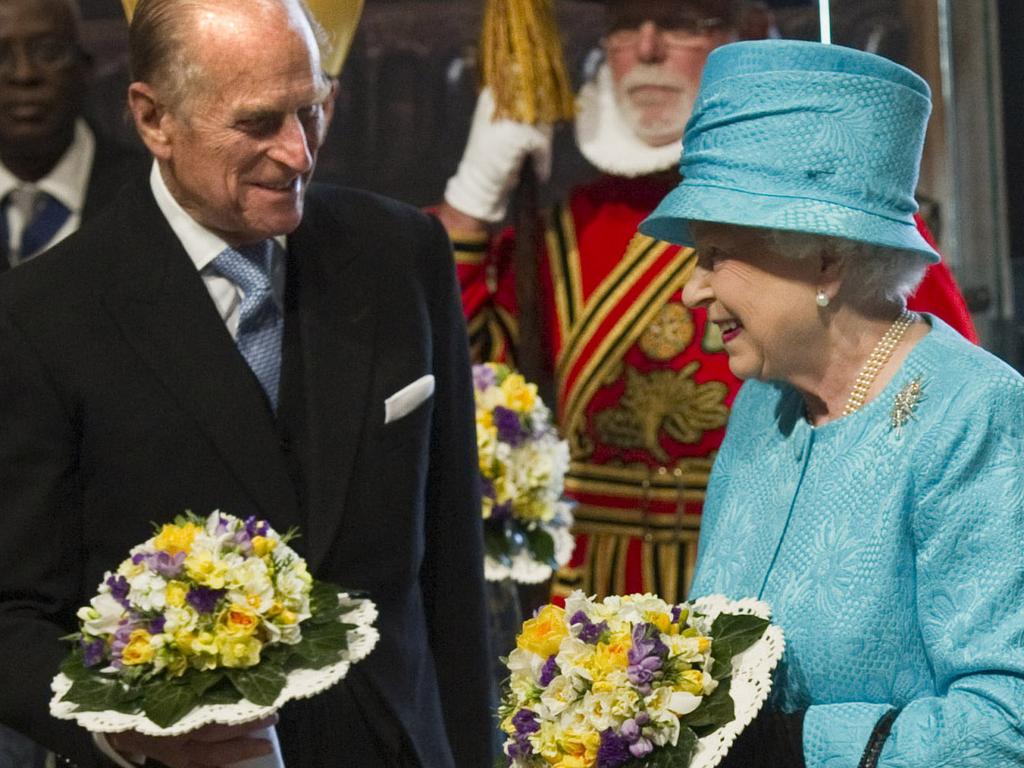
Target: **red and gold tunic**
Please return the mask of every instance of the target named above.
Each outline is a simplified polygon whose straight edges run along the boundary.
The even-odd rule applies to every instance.
[[[540,290],[547,349],[557,391],[556,413],[562,434],[570,443],[571,464],[565,494],[575,501],[577,546],[570,564],[559,572],[553,589],[557,597],[576,587],[599,596],[651,591],[672,602],[684,599],[695,562],[700,513],[711,467],[724,433],[729,409],[740,382],[731,374],[716,326],[706,322],[704,310],[690,311],[681,302],[681,289],[696,265],[694,252],[637,234],[637,226],[679,180],[671,175],[631,179],[606,175],[573,191],[567,206],[554,208],[549,217],[545,247],[539,257]],[[514,282],[512,273],[513,233],[506,231],[495,243],[461,242],[455,234],[458,271],[475,360],[514,360],[516,337]],[[968,335],[974,333],[948,270],[941,264],[936,276],[930,269],[922,289],[930,301],[910,307],[935,312]]]

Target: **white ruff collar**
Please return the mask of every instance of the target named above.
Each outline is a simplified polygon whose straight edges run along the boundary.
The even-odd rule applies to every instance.
[[[576,100],[577,112],[575,130],[577,143],[584,157],[601,171],[617,176],[636,177],[675,168],[680,161],[681,140],[666,145],[653,147],[640,140],[625,121],[616,102],[610,70],[605,62],[600,67],[595,78],[584,85],[579,92]]]

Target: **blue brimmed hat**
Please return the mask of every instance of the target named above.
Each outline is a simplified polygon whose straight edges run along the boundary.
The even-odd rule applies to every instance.
[[[929,86],[915,73],[882,57],[845,47],[793,40],[739,42],[719,47],[708,57],[695,107],[685,131],[680,169],[683,180],[640,226],[640,232],[664,241],[693,246],[689,220],[695,220],[826,235],[917,252],[934,262],[940,257],[918,232],[913,216],[918,209],[914,197],[930,104]]]

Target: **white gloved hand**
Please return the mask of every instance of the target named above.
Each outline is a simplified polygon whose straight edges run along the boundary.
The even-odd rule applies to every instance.
[[[478,98],[466,148],[456,173],[447,183],[444,198],[449,205],[461,212],[479,220],[492,223],[501,221],[505,216],[511,192],[516,182],[523,161],[528,155],[534,159],[534,167],[539,180],[546,181],[551,172],[552,125],[531,125],[505,119],[493,120],[495,105],[491,90],[484,87]]]

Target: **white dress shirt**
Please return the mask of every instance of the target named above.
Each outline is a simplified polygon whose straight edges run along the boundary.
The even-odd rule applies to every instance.
[[[44,250],[53,246],[78,229],[95,155],[95,136],[85,121],[79,118],[75,123],[73,141],[49,174],[34,182],[22,181],[0,162],[0,201],[15,189],[22,189],[28,193],[45,192],[61,202],[71,213],[57,233],[45,244]],[[27,221],[24,211],[18,205],[9,205],[7,209],[7,227],[12,243],[18,243]],[[19,254],[11,253],[11,265],[16,266],[24,260]]]

